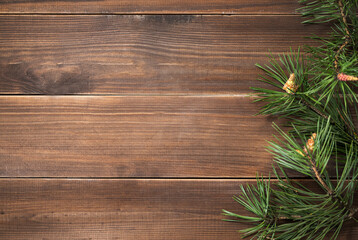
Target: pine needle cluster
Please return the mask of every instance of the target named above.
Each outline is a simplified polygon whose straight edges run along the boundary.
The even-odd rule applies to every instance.
[[[358,98],[357,94],[358,80],[358,0],[301,0],[303,7],[297,10],[305,17],[304,24],[330,23],[331,33],[325,37],[313,36],[318,42],[317,46],[306,46],[303,52],[292,50],[286,54],[270,57],[269,63],[263,66],[257,65],[263,72],[259,80],[267,84],[268,88],[252,88],[258,96],[256,100],[266,102],[259,114],[277,116],[285,118],[290,122],[291,130],[287,133],[274,125],[279,134],[267,149],[273,154],[276,165],[273,169],[274,179],[258,177],[256,185],[241,186],[241,193],[233,199],[251,213],[246,216],[223,210],[223,214],[229,217],[226,221],[252,222],[252,227],[240,231],[252,239],[323,239],[328,236],[336,240],[345,222],[350,221],[357,221],[358,209],[354,207],[354,198],[358,185],[358,131],[356,127],[358,113],[357,108]],[[316,186],[306,185],[309,181],[290,178],[289,173],[296,172],[316,182]]]

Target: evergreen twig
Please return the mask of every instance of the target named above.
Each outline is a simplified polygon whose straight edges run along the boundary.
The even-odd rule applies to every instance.
[[[277,180],[258,178],[256,185],[241,186],[241,194],[233,198],[253,215],[248,216],[236,214],[223,209],[223,214],[229,217],[226,221],[241,221],[253,223],[252,227],[240,231],[244,233],[243,237],[262,239],[292,240],[305,239],[323,239],[331,232],[331,239],[337,239],[345,222],[352,220],[357,221],[358,208],[354,207],[354,198],[358,185],[358,133],[354,123],[352,111],[357,114],[358,95],[353,89],[358,86],[358,22],[357,14],[358,0],[300,0],[305,6],[298,10],[307,18],[303,23],[317,23],[330,22],[334,25],[331,36],[324,38],[313,36],[322,44],[317,47],[306,47],[306,53],[302,57],[300,50],[275,57],[271,56],[269,64],[263,66],[257,65],[265,74],[259,77],[262,82],[269,84],[271,88],[253,88],[258,97],[256,101],[266,101],[259,114],[274,115],[291,120],[292,130],[287,134],[275,125],[274,126],[281,136],[276,138],[276,142],[271,142],[268,148],[273,155],[277,166],[273,168],[274,176]],[[288,176],[285,169],[290,169],[314,180],[324,192],[298,182]],[[335,165],[334,176],[327,168]]]

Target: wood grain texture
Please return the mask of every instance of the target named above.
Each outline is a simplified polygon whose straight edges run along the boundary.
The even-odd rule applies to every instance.
[[[199,179],[204,178],[253,178],[258,171],[266,176],[271,171],[272,157],[263,149],[274,132],[269,123],[277,119],[254,116],[259,107],[248,96],[250,86],[263,86],[255,80],[258,72],[254,63],[266,63],[269,50],[275,55],[304,44],[314,44],[311,40],[301,38],[312,33],[323,35],[328,25],[303,26],[294,10],[298,7],[297,1],[287,0],[268,1],[230,0],[151,0],[76,0],[9,0],[0,2],[0,94],[10,94],[0,98],[0,239],[102,239],[206,239],[239,239],[239,234],[235,231],[249,225],[222,222],[221,208],[246,214],[230,197],[238,193],[240,184],[255,183],[249,179]],[[358,227],[350,223],[344,229],[340,239],[357,239]],[[10,96],[13,94],[41,94],[52,95],[71,94],[84,96]],[[182,178],[178,179],[148,179],[144,178]],[[151,14],[179,14],[175,15],[155,15]]]
[[[258,72],[255,63],[267,64],[269,49],[273,54],[282,53],[303,44],[313,44],[312,40],[302,38],[313,33],[321,35],[327,30],[327,26],[317,25],[301,25],[299,16],[218,16],[172,15],[80,16],[38,16],[0,16],[0,93],[5,94],[146,94],[186,95],[205,94],[234,94],[251,92],[248,87],[261,86],[256,80]]]
[[[239,234],[235,231],[249,226],[244,224],[232,223],[220,221],[224,217],[220,215],[223,208],[241,214],[248,214],[232,200],[231,196],[239,193],[239,185],[254,182],[237,180],[110,180],[85,180],[7,179],[0,179],[0,238],[5,239],[59,239],[63,240],[92,239],[145,239],[149,240],[170,239],[203,239],[207,240],[216,239],[239,239]],[[357,239],[358,235],[358,226],[348,222],[343,231],[340,240]]]
[[[56,1],[44,0],[39,1],[33,0],[8,0],[0,2],[0,13],[38,13],[85,14],[148,14],[204,14],[202,13],[211,14],[294,14],[299,5],[296,0],[277,0],[273,1],[267,0],[258,0],[254,1],[246,0],[174,0],[167,1],[163,0],[93,0],[89,1],[77,0]]]
[[[253,103],[251,98],[246,97],[210,96],[187,97],[181,96],[116,97],[106,96],[12,96],[8,97],[2,96],[0,100],[0,176],[9,176],[14,177],[23,176],[60,177],[64,176],[83,177],[255,177],[257,172],[263,172],[266,176],[271,169],[271,158],[264,148],[274,131],[271,126],[272,119],[256,116],[258,105]]]

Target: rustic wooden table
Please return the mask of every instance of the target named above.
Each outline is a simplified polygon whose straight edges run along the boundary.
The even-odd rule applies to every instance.
[[[274,55],[313,41],[302,38],[313,33],[324,34],[328,27],[315,25],[303,26],[295,10],[298,6],[295,0],[161,0],[25,1],[9,0],[0,2],[0,235],[2,239],[239,239],[239,234],[235,231],[247,225],[221,222],[221,208],[245,213],[230,197],[239,192],[239,184],[253,183],[257,172],[268,176],[272,162],[270,155],[265,151],[266,140],[272,139],[271,118],[256,116],[259,106],[252,103],[249,86],[260,86],[256,79],[258,72],[253,64],[266,62],[269,49]],[[358,227],[347,226],[341,239],[358,239]]]

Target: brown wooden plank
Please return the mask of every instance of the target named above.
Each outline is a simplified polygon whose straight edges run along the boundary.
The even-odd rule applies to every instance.
[[[242,214],[248,214],[245,210],[232,200],[232,195],[239,193],[239,184],[253,183],[255,182],[242,180],[85,180],[9,179],[0,179],[0,238],[5,239],[110,239],[204,239],[239,239],[239,235],[235,230],[251,226],[237,223],[231,223],[220,221],[224,217],[220,215],[222,208]],[[347,222],[340,239],[356,239],[358,235],[358,228],[357,224]]]
[[[169,1],[161,0],[100,0],[84,1],[78,0],[54,1],[44,0],[40,1],[32,0],[21,1],[17,0],[0,1],[0,13],[51,13],[72,14],[76,13],[83,14],[134,14],[189,14],[201,14],[205,13],[216,14],[291,14],[295,13],[295,9],[299,7],[298,1],[292,0],[258,0],[254,1],[246,0],[197,0],[193,1],[187,0],[173,0]]]
[[[1,96],[0,103],[0,176],[42,176],[107,177],[255,177],[257,172],[263,172],[266,176],[271,169],[271,157],[265,150],[266,140],[272,139],[273,130],[270,123],[273,119],[253,115],[258,112],[258,105],[253,103],[251,98],[246,97],[212,96],[191,97],[179,96],[120,97],[106,96],[13,96],[7,97]]]
[[[269,50],[274,54],[288,51],[290,46],[294,48],[304,43],[311,44],[312,40],[302,38],[313,33],[320,35],[327,31],[327,26],[317,25],[300,25],[301,18],[297,16],[213,16],[177,15],[77,16],[38,16],[0,16],[0,94],[72,94],[76,93],[115,94],[178,94],[182,95],[207,94],[248,93],[250,86],[258,86],[256,79],[258,72],[255,63],[267,63]]]

